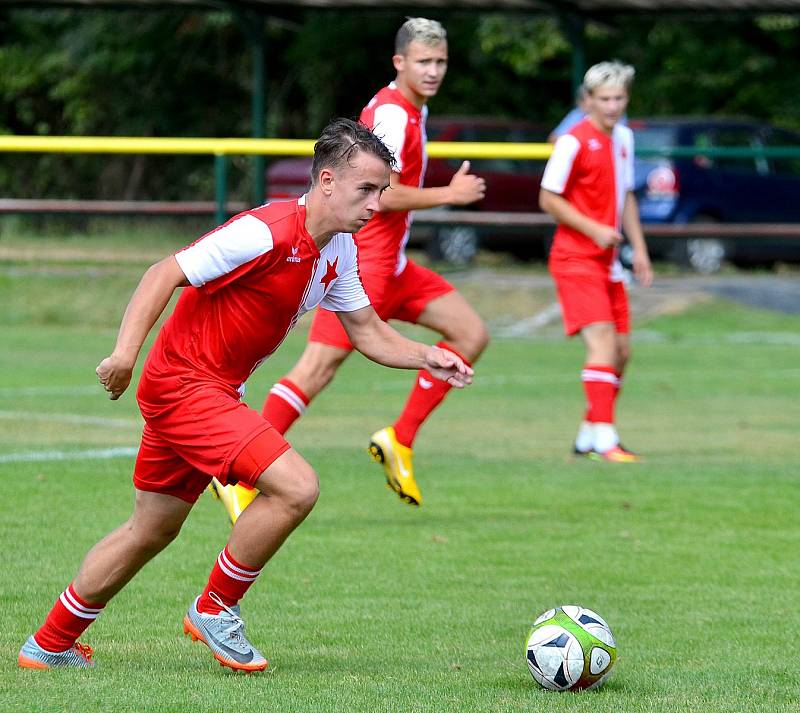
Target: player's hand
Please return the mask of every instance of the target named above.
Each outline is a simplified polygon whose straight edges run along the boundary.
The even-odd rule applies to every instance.
[[[621,234],[615,228],[606,225],[598,224],[594,229],[590,236],[599,247],[605,249],[619,245],[623,239]]]
[[[112,354],[112,355],[102,360],[96,369],[97,376],[104,389],[108,392],[110,400],[117,400],[124,392],[130,383],[132,376],[132,367],[124,363]]]
[[[632,264],[634,275],[639,283],[646,288],[653,284],[653,271],[648,252],[645,248],[644,250],[634,250]]]
[[[429,348],[425,355],[425,368],[434,377],[447,383],[456,388],[462,388],[472,383],[473,369],[465,364],[462,359],[452,352],[435,346]]]
[[[483,198],[486,191],[486,184],[484,179],[469,173],[470,167],[470,161],[464,161],[452,178],[449,185],[451,195],[449,203],[453,205],[465,205],[470,204]]]

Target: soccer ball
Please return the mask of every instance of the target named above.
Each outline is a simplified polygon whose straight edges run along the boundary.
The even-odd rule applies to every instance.
[[[610,674],[617,657],[615,639],[608,625],[599,615],[588,609],[573,605],[566,605],[546,611],[535,620],[527,640],[526,657],[530,672],[535,681],[545,689],[559,691],[587,689],[599,687]]]

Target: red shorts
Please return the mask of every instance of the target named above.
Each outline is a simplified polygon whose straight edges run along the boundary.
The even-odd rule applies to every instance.
[[[223,484],[240,481],[252,486],[264,470],[291,447],[277,430],[258,413],[223,390],[209,387],[196,390],[177,401],[162,413],[148,418],[143,433],[134,471],[133,482],[137,489],[171,495],[193,504],[215,476]]]
[[[607,275],[587,273],[552,273],[561,306],[565,331],[567,335],[572,336],[588,325],[599,322],[613,322],[617,333],[626,334],[630,332],[630,319],[627,295],[624,283],[611,281]]]
[[[362,264],[360,268],[361,279],[365,290],[378,315],[385,321],[392,319],[415,323],[422,312],[431,301],[456,290],[447,280],[437,273],[409,260],[403,272],[398,275],[388,274],[370,270],[370,266]],[[349,351],[353,348],[335,312],[319,308],[315,313],[309,336],[309,341],[321,343]]]

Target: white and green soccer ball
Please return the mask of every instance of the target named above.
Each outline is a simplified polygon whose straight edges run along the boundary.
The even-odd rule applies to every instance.
[[[530,672],[535,681],[545,689],[556,691],[579,690],[599,687],[608,677],[615,663],[617,656],[615,639],[606,621],[591,610],[576,605],[566,605],[546,611],[535,620],[528,637],[526,652],[526,658]]]

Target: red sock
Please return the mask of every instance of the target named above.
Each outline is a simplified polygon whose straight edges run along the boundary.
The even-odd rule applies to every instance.
[[[602,365],[594,365],[586,364],[583,369],[581,375],[587,402],[587,409],[586,420],[595,423],[614,423],[614,404],[619,384],[619,380],[613,367]]]
[[[83,632],[97,617],[106,604],[90,604],[76,594],[71,583],[57,600],[40,629],[34,635],[36,642],[45,650],[51,652],[62,652],[71,648]]]
[[[198,611],[206,613],[217,614],[221,611],[221,606],[209,594],[214,593],[226,606],[231,607],[237,604],[257,578],[261,571],[244,566],[232,558],[227,547],[219,555],[212,570],[207,584],[197,604]]]
[[[446,382],[433,377],[427,370],[420,370],[410,393],[404,409],[394,424],[397,440],[403,445],[411,447],[418,431],[422,424],[439,405],[452,387]],[[460,357],[465,364],[470,365],[469,361],[451,347],[443,342],[439,342],[436,346],[451,351]]]
[[[263,406],[262,415],[284,436],[296,419],[303,414],[310,401],[300,388],[287,378],[282,378],[271,389]]]
[[[618,397],[621,391],[623,373],[614,369],[614,374],[617,378],[617,382],[615,386],[614,395],[614,406],[615,406],[617,397]],[[586,422],[591,421],[590,416],[590,412],[589,401],[587,397],[587,405],[585,410],[584,419]]]

